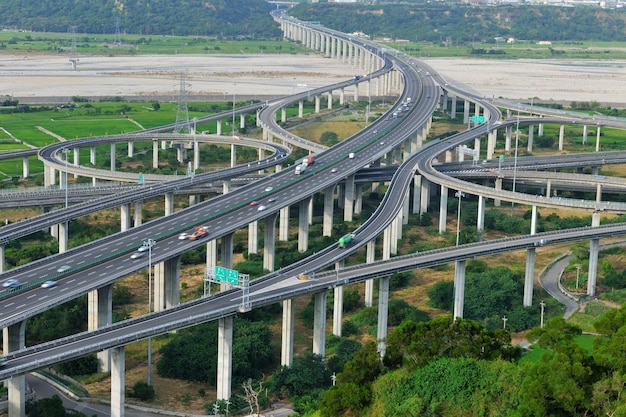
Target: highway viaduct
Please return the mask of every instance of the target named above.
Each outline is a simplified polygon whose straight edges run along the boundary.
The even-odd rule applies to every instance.
[[[395,222],[397,223],[391,227],[385,229],[385,234],[389,234],[389,241],[387,237],[385,237],[385,240],[389,243],[384,245],[385,247],[389,247],[389,254],[391,254],[393,249],[393,243],[390,243],[394,240],[391,236],[395,233],[398,233],[398,230],[401,230],[401,226],[397,226],[402,224],[402,215],[399,220]],[[224,339],[228,339],[229,326],[228,322],[228,318],[225,317],[220,319],[222,325],[221,328],[223,328],[224,338]],[[417,146],[416,141],[407,141],[405,142],[403,138],[400,143],[406,144],[405,145],[405,151],[407,155],[411,154],[411,149],[416,146]],[[316,343],[318,344],[317,349],[319,350],[323,350],[323,333],[322,331],[321,333],[319,329],[317,330],[316,330],[318,334],[316,338],[316,342],[314,342],[314,348]],[[320,306],[324,303],[323,298],[325,301],[325,298],[321,296],[321,293],[320,296],[316,296],[316,300],[318,300],[319,299],[318,308],[315,309],[319,309],[321,315],[321,308]],[[382,135],[377,135],[373,137],[375,139],[374,143],[376,143]],[[380,154],[380,152],[376,153],[371,154],[371,158],[372,157],[376,156],[378,158],[378,154]],[[120,367],[119,361],[114,364],[114,369],[115,367],[116,366]],[[460,315],[457,314],[457,310],[455,307],[455,315],[461,316],[462,316],[462,312]],[[232,322],[231,320],[230,326],[230,330],[232,333]],[[404,201],[408,201],[408,199],[403,199],[402,206],[404,206]],[[413,136],[413,138],[417,139],[420,137],[418,136]],[[384,327],[386,331],[386,325],[384,326],[378,326],[382,328]],[[385,311],[386,313],[386,307],[385,309],[381,309],[381,311]],[[120,354],[119,348],[117,351],[117,354]],[[230,387],[228,387],[227,391],[230,392]],[[123,398],[120,400],[123,405]],[[387,138],[385,136],[385,142],[387,142]],[[401,213],[405,210],[403,209],[404,210],[400,210],[400,214]],[[380,281],[383,282],[385,281],[384,278]],[[366,158],[370,158],[370,156],[366,156]],[[283,339],[285,339],[285,335],[283,335]],[[223,359],[227,361],[227,357]],[[222,388],[226,391],[226,387]],[[381,316],[386,315],[381,313]],[[385,134],[389,133],[390,132],[385,132]],[[384,337],[380,338],[384,340]],[[227,370],[223,371],[227,373]],[[118,402],[118,408],[119,406],[119,400]],[[288,335],[286,338],[289,339]],[[408,204],[406,206],[408,209]],[[380,308],[380,304],[379,302],[379,306]],[[286,310],[289,311],[289,309]],[[289,315],[289,313],[286,314]],[[316,328],[318,328],[317,325]],[[419,131],[422,132],[424,131]],[[414,207],[415,209],[415,204]],[[223,260],[224,262],[224,257]],[[290,355],[285,355],[288,356]],[[118,371],[119,373],[119,368]],[[116,409],[117,411],[117,406]]]

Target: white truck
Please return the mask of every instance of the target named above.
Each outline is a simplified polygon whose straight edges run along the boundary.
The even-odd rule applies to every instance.
[[[306,169],[307,165],[303,164],[302,164],[295,166],[295,174],[298,175],[303,174]]]

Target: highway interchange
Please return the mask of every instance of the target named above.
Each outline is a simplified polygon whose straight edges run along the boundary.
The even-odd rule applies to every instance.
[[[69,265],[73,268],[61,278],[59,287],[53,290],[33,289],[17,292],[0,300],[0,325],[7,327],[51,307],[111,283],[146,267],[145,262],[132,261],[128,256],[147,237],[159,241],[153,249],[153,263],[166,260],[204,243],[177,239],[178,234],[200,224],[210,224],[210,240],[229,234],[253,221],[258,220],[338,182],[379,158],[401,143],[429,118],[437,104],[440,86],[445,83],[438,79],[435,72],[411,60],[396,56],[393,63],[405,76],[405,90],[398,101],[411,97],[418,101],[404,118],[386,121],[384,116],[362,131],[333,148],[318,153],[316,163],[306,175],[298,177],[289,169],[240,189],[166,217],[32,264],[6,272],[0,276],[1,281],[16,277],[23,282],[37,282],[55,277],[59,266]],[[292,297],[399,271],[425,267],[476,256],[536,246],[539,241],[555,243],[624,234],[624,225],[615,225],[506,239],[411,255],[325,274],[319,273],[310,281],[299,281],[294,277],[301,272],[321,271],[353,252],[383,232],[400,210],[416,170],[438,183],[445,182],[455,189],[466,189],[468,184],[437,173],[430,161],[439,154],[486,132],[489,126],[483,125],[453,137],[429,143],[400,166],[378,210],[357,230],[355,243],[346,249],[331,246],[311,258],[282,269],[251,283],[250,302],[253,307],[272,303]],[[5,364],[0,370],[0,378],[4,379],[89,353],[233,314],[240,310],[241,290],[233,289],[206,298],[193,301],[170,309],[89,332],[7,354]],[[260,110],[259,117],[269,127],[274,113],[287,102],[282,99],[267,104]],[[477,97],[472,98],[488,109],[494,127],[500,118],[499,109]],[[248,204],[252,201],[267,201],[271,197],[278,198],[276,203],[267,205],[268,211],[260,212]],[[517,199],[509,191],[496,197],[509,201]],[[494,199],[493,189],[479,190]],[[591,210],[600,207],[594,202],[589,202]],[[520,202],[529,203],[528,198],[520,195]],[[354,160],[347,157],[350,152],[356,152]],[[277,135],[282,138],[291,135],[284,132]],[[392,57],[385,56],[385,67]],[[545,206],[546,197],[537,204]],[[376,48],[372,43],[367,48]]]

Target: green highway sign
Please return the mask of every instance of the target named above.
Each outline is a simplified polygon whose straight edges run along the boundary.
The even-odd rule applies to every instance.
[[[239,275],[238,271],[225,268],[219,266],[215,266],[214,272],[216,281],[220,281],[225,282],[229,284],[238,285],[239,281]]]
[[[485,117],[483,116],[477,116],[475,115],[471,117],[471,122],[474,123],[484,123],[485,121]]]

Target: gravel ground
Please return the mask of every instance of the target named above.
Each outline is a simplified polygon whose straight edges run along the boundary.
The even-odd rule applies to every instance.
[[[335,59],[326,59],[316,54],[302,55],[259,55],[145,55],[118,57],[98,56],[81,57],[76,70],[72,70],[67,56],[55,55],[0,55],[0,96],[12,96],[24,103],[41,101],[53,97],[62,102],[73,96],[95,97],[106,96],[143,96],[147,98],[177,99],[181,88],[181,73],[185,74],[185,89],[190,99],[203,96],[221,97],[227,101],[232,96],[256,95],[272,98],[352,78],[359,71]],[[626,62],[619,61],[559,60],[491,60],[451,58],[424,60],[454,83],[461,83],[488,97],[500,97],[516,100],[556,101],[566,103],[573,101],[595,101],[616,106],[626,102]]]

